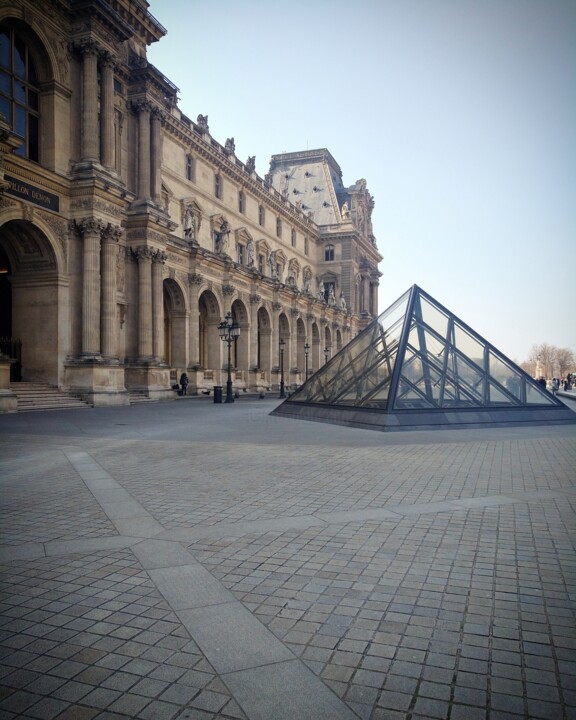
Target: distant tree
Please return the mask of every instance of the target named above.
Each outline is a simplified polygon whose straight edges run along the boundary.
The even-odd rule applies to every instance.
[[[568,348],[556,348],[556,360],[559,377],[565,377],[568,373],[573,372],[576,368],[576,359],[573,351]]]
[[[529,362],[534,365],[533,376],[540,375],[550,379],[554,376],[556,363],[557,347],[542,343],[532,347],[529,357]]]

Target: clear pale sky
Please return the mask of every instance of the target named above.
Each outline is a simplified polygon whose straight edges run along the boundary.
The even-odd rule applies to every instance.
[[[180,109],[191,118],[208,114],[211,135],[222,144],[232,136],[241,161],[255,154],[257,174],[264,177],[272,154],[327,147],[339,164],[347,186],[364,177],[375,202],[373,229],[382,255],[379,306],[381,312],[415,282],[514,361],[526,359],[533,344],[544,343],[576,349],[576,0],[355,0],[244,0],[150,0],[150,11],[169,33],[149,48],[148,59],[180,89]]]

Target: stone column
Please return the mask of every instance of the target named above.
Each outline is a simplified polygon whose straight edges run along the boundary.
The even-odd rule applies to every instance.
[[[115,149],[114,120],[114,63],[112,55],[107,52],[101,55],[101,105],[100,109],[101,127],[101,160],[104,167],[110,170],[114,170],[116,166]]]
[[[151,269],[153,250],[146,246],[140,246],[134,252],[136,258],[138,262],[138,309],[139,313],[138,320],[138,354],[140,362],[147,362],[151,361],[153,353],[152,330],[152,286]]]
[[[272,358],[272,368],[279,368],[280,364],[279,349],[279,313],[281,309],[281,304],[277,302],[273,302],[272,305],[273,312],[271,316],[272,326],[271,344]]]
[[[163,292],[163,268],[167,258],[167,254],[159,250],[153,253],[152,262],[152,353],[155,360],[161,362],[165,361],[164,340],[164,315]]]
[[[369,312],[369,278],[363,275],[362,280],[362,303],[361,312]]]
[[[116,324],[117,276],[117,265],[118,243],[122,230],[120,226],[113,226],[109,224],[102,234],[102,280],[101,303],[101,345],[102,355],[108,359],[117,357]]]
[[[152,175],[152,199],[157,204],[161,204],[161,169],[162,147],[162,124],[164,113],[158,108],[152,108],[151,138],[151,153]]]
[[[250,336],[249,359],[249,370],[258,366],[258,310],[262,299],[260,295],[256,294],[251,294],[249,298],[250,302]]]
[[[97,72],[98,56],[98,47],[94,41],[88,39],[79,46],[82,54],[82,146],[82,162],[99,162],[98,106],[98,76]]]
[[[138,113],[138,128],[139,132],[138,149],[138,201],[147,201],[151,199],[150,196],[151,165],[150,160],[150,117],[151,109],[150,104],[146,101],[142,100],[137,102],[135,106]]]
[[[86,218],[76,224],[83,236],[83,271],[82,286],[83,290],[82,303],[82,341],[81,356],[100,358],[100,252],[101,234],[105,226],[101,220],[94,218]]]
[[[188,363],[189,367],[200,367],[199,345],[200,341],[199,328],[199,288],[203,281],[203,276],[193,273],[188,276],[189,280],[189,298],[190,310],[189,333],[189,340]]]

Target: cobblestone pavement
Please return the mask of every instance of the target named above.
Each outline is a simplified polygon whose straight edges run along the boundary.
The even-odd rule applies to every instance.
[[[135,407],[0,416],[0,719],[78,720],[149,719],[325,720],[507,719],[576,720],[576,426],[384,434],[267,416],[277,401],[244,398],[232,405],[217,405],[201,399]]]

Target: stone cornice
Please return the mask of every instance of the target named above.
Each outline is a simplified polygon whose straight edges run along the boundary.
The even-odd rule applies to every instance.
[[[177,119],[172,114],[166,118],[165,131],[178,140],[189,150],[208,161],[212,165],[223,173],[237,185],[244,188],[261,201],[270,211],[274,211],[299,228],[304,235],[310,236],[319,234],[319,227],[301,211],[291,204],[287,205],[285,200],[280,194],[254,173],[249,172],[244,165],[233,156],[226,156],[224,148],[211,138],[208,143],[194,130],[192,122],[189,127],[182,121]]]

